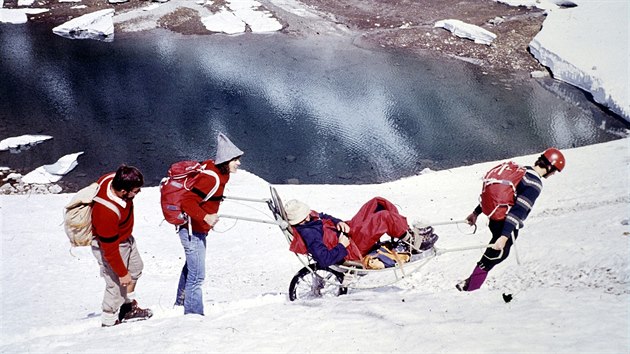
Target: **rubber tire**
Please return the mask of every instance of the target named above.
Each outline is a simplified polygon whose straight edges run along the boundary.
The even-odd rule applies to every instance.
[[[317,298],[326,297],[326,295],[340,296],[341,295],[347,294],[347,288],[341,286],[344,278],[344,274],[326,267],[326,268],[321,267],[316,264],[311,264],[307,267],[305,267],[298,271],[291,281],[289,288],[289,300],[293,301],[307,298],[300,292],[299,294],[300,285],[310,284],[310,277],[313,277],[313,271],[315,271],[318,276],[328,279],[323,288],[329,290],[322,297],[321,293],[317,295],[311,292],[311,298]],[[336,280],[338,286],[328,283]]]

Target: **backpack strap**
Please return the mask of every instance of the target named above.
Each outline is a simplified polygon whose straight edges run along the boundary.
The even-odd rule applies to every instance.
[[[202,203],[212,200],[213,201],[222,201],[224,197],[222,196],[213,196],[218,189],[220,185],[220,179],[217,173],[211,170],[202,169],[199,172],[214,178],[217,181],[213,187],[207,194],[202,191],[194,186],[189,189],[186,186],[186,180],[184,183],[184,188],[194,193],[202,199]],[[201,166],[205,168],[205,165]]]
[[[211,170],[207,170],[205,169],[200,172],[215,178],[216,179],[216,183],[211,191],[209,191],[207,195],[203,198],[203,202],[210,200],[218,189],[220,185],[220,179],[218,175],[218,174]]]
[[[117,215],[119,220],[120,220],[121,216],[119,209],[111,202],[100,197],[94,197],[93,201],[102,205],[106,207],[112,211]]]
[[[100,197],[96,196],[93,198],[93,202],[99,203],[99,204],[103,205],[112,211],[117,215],[119,220],[120,220],[121,216],[120,210],[111,202]],[[106,182],[106,181],[110,180],[110,176],[113,181],[114,174],[111,174],[111,175],[103,179],[104,180],[99,183],[96,193],[97,194],[100,189]]]
[[[206,193],[203,192],[199,189],[195,187],[193,187],[189,190],[194,193],[201,198],[204,199],[207,197]]]
[[[199,189],[195,187],[192,187],[190,191],[194,193],[205,201],[222,201],[224,200],[224,196],[223,195],[219,196],[212,196],[208,198],[208,196],[203,192]]]

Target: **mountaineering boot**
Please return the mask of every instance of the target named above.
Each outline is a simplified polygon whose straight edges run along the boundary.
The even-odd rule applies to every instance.
[[[468,285],[468,278],[457,283],[455,286],[458,291],[467,291]]]
[[[438,240],[439,236],[433,233],[423,236],[423,238],[420,245],[420,250],[427,250],[433,247],[433,246],[436,242]]]
[[[477,265],[474,269],[472,273],[469,278],[457,284],[456,287],[459,291],[473,291],[479,289],[484,282],[487,276],[488,272]]]
[[[433,228],[430,226],[420,228],[414,228],[415,234],[415,239],[414,248],[423,251],[430,249],[435,244],[439,237],[433,232]]]
[[[133,302],[123,304],[120,309],[119,314],[119,321],[122,322],[132,320],[136,321],[139,320],[145,320],[153,316],[153,312],[149,309],[143,309],[139,307],[136,300],[131,301]]]

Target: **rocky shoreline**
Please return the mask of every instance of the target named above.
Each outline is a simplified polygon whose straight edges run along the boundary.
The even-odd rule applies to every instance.
[[[62,184],[55,183],[51,184],[29,184],[22,181],[22,174],[15,170],[10,169],[7,167],[0,167],[0,195],[21,194],[57,194],[63,192],[65,188]]]
[[[367,1],[369,5],[353,0],[301,0],[304,2],[331,16],[336,20],[356,32],[355,44],[369,48],[383,48],[387,50],[396,50],[419,56],[430,55],[451,57],[473,63],[479,66],[481,70],[523,78],[529,78],[531,72],[546,71],[545,67],[538,63],[528,51],[528,44],[540,30],[545,17],[543,10],[509,6],[492,1],[456,1],[452,0],[436,1]],[[455,19],[487,29],[498,36],[490,46],[475,43],[471,40],[460,38],[441,28],[433,27],[436,22],[445,19]]]
[[[424,1],[372,0],[260,0],[261,8],[272,13],[283,26],[282,33],[294,36],[313,36],[323,34],[348,36],[355,45],[368,49],[400,51],[417,56],[432,56],[455,58],[478,65],[482,71],[524,79],[530,77],[532,72],[546,72],[546,68],[536,61],[528,50],[528,45],[541,28],[545,17],[543,9],[510,6],[489,0],[462,1],[452,0]],[[201,23],[201,16],[217,12],[225,4],[224,0],[207,1],[173,0],[160,4],[159,9],[148,11],[134,11],[151,5],[151,1],[137,0],[111,4],[103,0],[82,0],[79,7],[76,2],[59,2],[55,0],[43,0],[37,3],[37,8],[49,8],[48,12],[29,16],[29,21],[46,23],[53,27],[84,14],[112,7],[116,12],[114,19],[116,32],[133,32],[159,27],[181,34],[190,35],[214,35]],[[498,36],[491,45],[476,44],[471,40],[457,37],[442,28],[434,27],[435,22],[446,19],[455,19],[487,29]],[[4,8],[16,8],[18,0],[5,0]]]

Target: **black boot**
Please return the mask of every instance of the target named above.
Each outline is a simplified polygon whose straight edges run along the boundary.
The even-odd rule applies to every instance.
[[[139,307],[136,300],[134,300],[130,303],[126,303],[121,306],[119,313],[119,318],[120,322],[131,320],[144,320],[150,318],[153,314],[150,309],[143,309]]]

